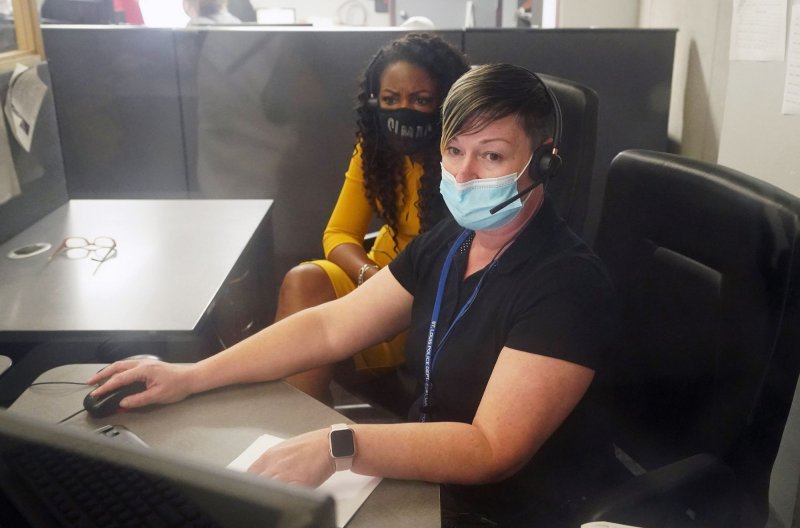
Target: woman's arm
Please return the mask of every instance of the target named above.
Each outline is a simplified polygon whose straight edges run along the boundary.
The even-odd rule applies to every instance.
[[[252,337],[241,342],[230,349],[198,363],[196,371],[197,388],[204,391],[229,384],[278,379],[315,367],[340,361],[367,347],[391,337],[409,326],[412,297],[394,278],[388,270],[384,270],[370,284],[334,301],[305,310],[278,322]]]
[[[155,362],[122,361],[109,366],[90,379],[88,383],[93,384],[110,377],[108,381],[94,392],[99,395],[135,381],[145,381],[148,390],[125,399],[120,403],[124,407],[137,407],[154,403],[175,402],[191,394],[231,384],[280,379],[292,374],[325,364],[335,363],[374,343],[380,342],[407,328],[410,320],[412,297],[394,278],[389,270],[385,269],[361,288],[342,298],[297,313],[270,326],[260,332],[209,358],[188,367]]]
[[[570,413],[586,391],[594,375],[591,369],[561,360],[506,348],[501,353],[472,424],[448,422],[379,425],[357,424],[352,426],[356,436],[357,450],[353,466],[354,472],[393,478],[467,484],[487,483],[505,478],[517,471],[527,462]],[[318,430],[289,440],[267,452],[250,470],[284,480],[317,485],[333,472],[327,449],[327,430]]]
[[[361,265],[367,262],[367,254],[363,247],[363,241],[373,217],[373,212],[364,190],[364,171],[362,167],[361,152],[361,145],[357,144],[344,177],[344,181],[337,200],[322,236],[322,246],[325,252],[325,258],[338,265],[351,277],[355,280]],[[335,254],[340,246],[345,246],[344,260],[340,263]],[[360,262],[355,268],[355,272],[351,273],[349,262],[354,256]]]
[[[378,265],[369,258],[363,246],[349,243],[344,243],[335,247],[328,255],[328,260],[336,264],[357,284],[362,267],[367,266],[363,274],[362,283],[376,274],[380,269]]]
[[[326,258],[343,269],[353,282],[357,282],[360,269],[366,264],[375,265],[368,257],[363,245],[363,238],[367,233],[374,213],[365,193],[361,154],[361,146],[357,145],[350,162],[340,194],[323,235],[323,246]],[[364,278],[369,278],[377,272],[377,268],[369,267]]]

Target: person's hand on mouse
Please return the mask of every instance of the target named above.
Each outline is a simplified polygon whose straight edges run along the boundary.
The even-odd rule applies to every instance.
[[[313,487],[317,487],[325,481],[333,474],[335,469],[329,452],[328,433],[327,428],[313,431],[288,439],[269,449],[248,468],[248,472],[291,483]]]
[[[120,403],[121,408],[134,408],[157,403],[171,403],[183,400],[192,393],[189,382],[191,365],[179,365],[150,360],[122,360],[114,363],[103,369],[87,380],[87,384],[94,385],[106,381],[91,393],[95,398],[137,381],[145,382],[147,389],[143,392],[126,397]]]

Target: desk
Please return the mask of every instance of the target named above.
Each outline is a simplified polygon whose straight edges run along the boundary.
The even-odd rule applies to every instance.
[[[0,246],[0,333],[39,334],[46,332],[192,332],[213,308],[215,298],[253,236],[266,220],[272,200],[72,200]],[[99,267],[90,259],[71,260],[62,256],[48,258],[67,236],[81,236],[90,240],[99,236],[113,237],[118,243],[117,254]],[[13,260],[5,257],[11,250],[38,242],[47,242],[54,246],[50,251],[24,259]]]
[[[229,387],[196,395],[176,404],[116,415],[102,420],[95,420],[82,413],[65,424],[92,430],[105,424],[125,425],[153,448],[175,452],[222,466],[227,465],[259,436],[265,433],[287,437],[348,420],[328,407],[283,382],[271,382]],[[384,479],[348,524],[348,528],[373,527],[432,527],[440,525],[438,486],[427,483]],[[9,410],[55,423],[82,408],[82,400],[90,388],[72,385],[44,385],[28,388]],[[36,381],[84,381],[104,365],[82,364],[57,367],[42,374]]]

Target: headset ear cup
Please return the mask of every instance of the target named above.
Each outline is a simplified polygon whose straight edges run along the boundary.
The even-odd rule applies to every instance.
[[[376,95],[376,88],[378,92],[380,91],[379,84],[376,73],[376,64],[383,58],[383,49],[381,49],[371,60],[365,72],[366,80],[366,87],[369,95],[367,101],[368,108],[377,110],[379,107],[378,97]]]
[[[547,154],[547,161],[548,165],[547,172],[547,177],[550,178],[555,177],[558,173],[563,164],[563,160],[559,154],[555,154],[551,153]]]
[[[563,163],[562,158],[558,155],[552,153],[552,144],[547,143],[538,147],[534,153],[533,160],[538,173],[541,178],[546,179],[556,176]]]

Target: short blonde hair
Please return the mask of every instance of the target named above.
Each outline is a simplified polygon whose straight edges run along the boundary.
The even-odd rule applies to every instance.
[[[529,139],[533,150],[552,135],[552,124],[553,105],[542,82],[535,75],[525,68],[509,64],[490,64],[472,67],[453,84],[442,106],[442,132],[440,148],[443,152],[447,143],[459,134],[477,132],[492,122],[510,115],[515,115]]]

